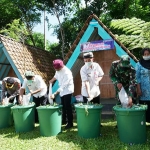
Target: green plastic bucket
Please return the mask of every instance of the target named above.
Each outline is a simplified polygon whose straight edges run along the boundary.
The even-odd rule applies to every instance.
[[[145,111],[147,110],[147,106],[145,105],[135,105],[131,108],[121,108],[121,106],[119,105],[117,105],[113,107],[114,112],[115,111],[117,122],[118,129],[119,135],[120,140],[125,143],[132,144],[140,144],[145,143],[147,138],[146,137],[146,126]]]
[[[11,108],[13,105],[14,104],[10,103],[7,105],[0,105],[0,129],[6,128],[11,126],[12,124],[13,126],[13,116],[11,112]]]
[[[78,134],[80,137],[87,138],[96,138],[100,136],[100,131],[101,115],[102,107],[104,106],[100,105],[96,105],[92,104],[90,105],[86,105],[76,104],[75,107],[77,115],[77,120]]]
[[[38,112],[38,115],[40,127],[40,133],[42,136],[46,136],[46,137],[50,136],[54,136],[61,132],[61,127],[62,117],[62,113],[61,108],[62,110],[62,105],[57,105],[55,106],[40,106],[36,108]]]
[[[35,106],[34,104],[29,104],[31,105],[24,106],[18,105],[14,105],[16,106],[11,107],[11,109],[13,113],[13,115],[15,127],[16,132],[28,132],[34,129],[34,119],[35,121],[34,117],[35,118],[34,114]]]

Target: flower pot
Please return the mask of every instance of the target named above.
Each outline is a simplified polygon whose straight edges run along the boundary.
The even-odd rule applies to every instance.
[[[40,133],[42,136],[46,136],[46,137],[50,136],[54,136],[61,132],[61,125],[62,117],[62,113],[61,108],[62,110],[62,105],[57,105],[55,106],[40,106],[36,108],[38,112],[38,115],[40,127]]]
[[[95,138],[100,136],[100,131],[101,117],[102,105],[90,104],[92,105],[84,105],[79,104],[75,105],[75,107],[77,115],[77,120],[78,134],[80,137],[87,138]]]
[[[120,140],[125,143],[132,144],[140,144],[145,143],[147,138],[146,137],[146,125],[145,112],[147,108],[147,106],[145,105],[135,105],[131,108],[121,108],[121,106],[119,105],[117,105],[113,107],[114,112],[115,111],[117,122],[118,129],[119,135]]]
[[[28,132],[33,130],[34,128],[34,121],[35,115],[34,117],[35,104],[30,104],[26,106],[18,105],[16,105],[12,107],[11,108],[11,109],[13,113],[13,115],[15,127],[16,132]]]
[[[0,105],[0,129],[10,127],[12,124],[13,126],[13,116],[11,111],[11,107],[14,105],[11,103],[10,103],[6,105]]]

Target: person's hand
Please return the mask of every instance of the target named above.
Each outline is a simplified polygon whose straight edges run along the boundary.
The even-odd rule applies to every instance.
[[[117,87],[120,91],[122,87],[122,84],[121,83],[117,83]]]
[[[23,101],[22,100],[18,100],[18,102],[21,106],[23,103]]]
[[[55,98],[55,94],[53,94],[49,96],[51,97],[49,98],[54,99]]]
[[[1,104],[4,105],[4,99],[2,99]]]
[[[97,85],[99,85],[99,80],[97,78],[95,81],[95,85],[99,86]]]
[[[142,95],[142,93],[141,89],[137,89],[137,95],[140,96]]]
[[[30,93],[30,96],[33,95],[33,91],[32,90],[28,91],[31,92],[27,94],[29,95]]]
[[[27,94],[27,96],[31,96],[32,94],[32,92],[31,92]]]
[[[94,97],[94,96],[90,94],[88,98],[87,97],[88,101],[91,101]]]
[[[132,102],[132,97],[129,96],[128,105],[128,107],[132,107],[133,103]]]
[[[23,103],[23,98],[24,97],[20,96],[18,102],[21,106]]]
[[[51,80],[49,80],[49,84],[52,84],[54,82]]]

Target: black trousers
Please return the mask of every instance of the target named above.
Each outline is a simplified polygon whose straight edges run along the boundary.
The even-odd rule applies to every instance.
[[[39,107],[38,106],[42,105],[46,105],[48,98],[47,99],[47,94],[41,97],[37,97],[37,98],[33,96],[33,102],[35,103],[35,107]],[[38,123],[39,122],[37,109],[35,108],[35,123]]]
[[[19,95],[16,96],[8,101],[11,103],[13,103],[15,98],[16,98],[16,102],[18,106],[19,103]],[[7,95],[7,97],[10,97],[11,96],[8,92]]]
[[[146,114],[146,122],[150,123],[150,101],[147,101],[139,100],[139,104],[143,104],[147,105],[148,109],[147,107]]]
[[[71,102],[72,94],[68,94],[61,97],[61,103],[63,107],[62,110],[62,121],[64,122],[68,122],[68,124],[73,124],[73,118],[72,107]]]
[[[90,102],[94,103],[95,104],[100,104],[100,95],[96,96],[98,97],[93,98]],[[87,97],[83,96],[83,102],[86,103],[87,103],[88,100]]]

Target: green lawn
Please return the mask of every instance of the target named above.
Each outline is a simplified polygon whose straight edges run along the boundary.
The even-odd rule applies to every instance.
[[[14,126],[4,129],[0,129],[0,150],[150,150],[150,126],[147,126],[147,141],[145,144],[137,145],[131,145],[122,143],[119,139],[118,134],[118,129],[114,128],[116,124],[116,121],[112,120],[102,120],[102,123],[103,127],[101,127],[101,135],[99,138],[93,139],[84,139],[79,137],[78,135],[76,122],[74,122],[74,127],[71,129],[66,131],[64,130],[64,126],[62,126],[62,133],[56,136],[50,137],[41,137],[40,135],[39,128],[39,124],[36,124],[34,130],[30,132],[26,133],[16,133],[15,130]]]

